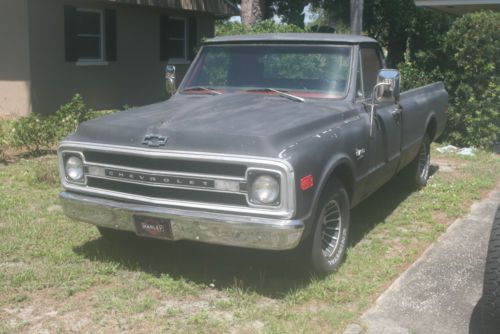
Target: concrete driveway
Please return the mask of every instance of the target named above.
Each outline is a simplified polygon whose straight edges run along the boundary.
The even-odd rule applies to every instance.
[[[473,205],[467,217],[456,220],[438,240],[378,298],[374,306],[364,313],[357,324],[353,324],[346,329],[344,334],[366,333],[371,334],[398,334],[402,333],[443,334],[481,333],[479,324],[480,318],[478,303],[481,297],[482,291],[484,267],[489,237],[494,215],[500,200],[500,185],[487,198]]]

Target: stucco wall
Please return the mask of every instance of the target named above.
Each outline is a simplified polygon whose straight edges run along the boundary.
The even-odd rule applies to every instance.
[[[91,107],[96,109],[119,108],[126,104],[134,106],[148,104],[162,100],[165,96],[164,68],[166,64],[159,60],[159,16],[161,12],[156,8],[118,4],[106,4],[105,7],[100,2],[57,0],[29,0],[32,102],[34,111],[44,114],[49,114],[57,110],[58,106],[66,102],[76,93],[80,93]],[[103,66],[78,66],[77,64],[65,61],[63,7],[65,3],[88,8],[104,8],[116,9],[117,31],[117,61]],[[198,14],[198,36],[213,35],[214,23],[212,16]],[[189,64],[176,64],[178,71],[178,79],[182,78]],[[176,16],[186,15],[177,12]]]
[[[28,35],[27,12],[27,0],[0,0],[0,117],[9,116],[20,116],[27,115],[30,111],[30,92],[29,50]]]

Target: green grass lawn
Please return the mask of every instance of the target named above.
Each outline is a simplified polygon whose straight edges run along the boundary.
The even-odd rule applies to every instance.
[[[172,243],[149,239],[132,238],[121,244],[111,243],[101,238],[94,227],[65,218],[58,201],[59,184],[54,156],[19,161],[0,168],[0,332],[88,332],[97,333],[120,332],[146,333],[155,332],[212,333],[230,332],[245,333],[286,333],[341,332],[346,325],[357,320],[359,316],[395,278],[409,266],[446,228],[449,223],[467,212],[471,203],[485,196],[498,182],[500,159],[492,153],[480,153],[476,158],[464,158],[434,152],[434,164],[439,164],[427,187],[420,192],[409,193],[400,187],[396,178],[353,211],[351,243],[346,262],[337,273],[322,279],[308,276],[290,253],[256,251],[184,242]]]

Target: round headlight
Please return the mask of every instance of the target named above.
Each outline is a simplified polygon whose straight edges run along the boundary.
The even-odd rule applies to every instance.
[[[75,156],[72,156],[66,160],[65,167],[66,174],[70,179],[74,181],[78,181],[82,179],[84,175],[83,167],[83,163],[81,159]]]
[[[252,185],[250,194],[252,199],[257,202],[265,204],[269,204],[273,203],[278,199],[280,191],[279,186],[279,182],[273,177],[269,175],[261,175],[255,179]]]

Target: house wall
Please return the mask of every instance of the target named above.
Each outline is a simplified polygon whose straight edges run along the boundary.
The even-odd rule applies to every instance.
[[[159,34],[160,14],[166,12],[171,15],[182,16],[193,12],[173,12],[150,7],[86,1],[52,0],[29,0],[30,39],[31,59],[31,86],[33,110],[43,114],[53,113],[60,105],[69,101],[74,94],[80,93],[89,106],[96,109],[120,108],[124,105],[138,106],[163,100],[166,96],[165,88],[164,70],[166,63],[160,61],[160,38]],[[80,66],[73,62],[65,62],[64,27],[64,17],[63,10],[65,3],[88,8],[116,9],[117,33],[117,61],[100,66]],[[214,16],[196,14],[198,19],[198,37],[213,36],[214,26]],[[190,63],[176,64],[179,82]]]
[[[27,16],[27,0],[0,0],[0,117],[11,116],[21,116],[26,115],[31,111],[30,98],[30,83],[28,29]]]

